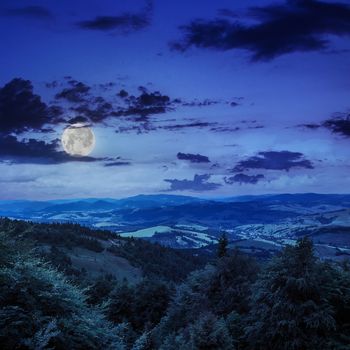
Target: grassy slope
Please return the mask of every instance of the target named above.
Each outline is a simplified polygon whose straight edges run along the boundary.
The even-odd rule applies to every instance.
[[[137,239],[123,238],[108,231],[94,230],[75,224],[43,224],[5,219],[0,219],[0,232],[4,232],[18,240],[28,240],[55,265],[72,275],[76,275],[82,272],[93,277],[100,275],[110,274],[119,280],[126,279],[131,283],[137,283],[144,276],[156,276],[162,279],[178,281],[184,279],[189,272],[202,266],[206,262],[200,258],[194,257],[189,253],[177,251]]]

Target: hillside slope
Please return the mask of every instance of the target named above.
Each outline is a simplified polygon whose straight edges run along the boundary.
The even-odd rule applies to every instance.
[[[183,251],[178,251],[145,241],[121,237],[109,231],[94,230],[75,224],[47,224],[5,219],[0,219],[0,232],[19,241],[31,243],[36,251],[66,273],[72,276],[79,276],[83,274],[93,278],[107,274],[111,275],[118,280],[126,279],[131,283],[139,282],[142,277],[155,277],[171,281],[179,281],[185,278],[189,272],[200,267],[205,263],[204,259]]]

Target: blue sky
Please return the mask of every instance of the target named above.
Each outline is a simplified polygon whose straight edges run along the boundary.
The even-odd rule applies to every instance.
[[[350,9],[348,1],[229,1],[106,1],[3,1],[0,6],[2,46],[0,84],[0,195],[2,199],[38,199],[84,197],[122,197],[142,193],[178,193],[209,197],[248,194],[298,192],[345,193],[350,184],[349,169],[350,121],[349,117]],[[96,147],[89,157],[76,158],[64,153],[60,141],[63,129],[80,119],[90,125],[96,135]]]

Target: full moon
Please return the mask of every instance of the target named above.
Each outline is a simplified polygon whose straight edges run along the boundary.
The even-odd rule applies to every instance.
[[[66,128],[63,133],[61,139],[62,145],[65,151],[69,154],[73,156],[86,156],[91,153],[95,146],[95,137],[93,132],[91,128],[82,124],[75,124]]]

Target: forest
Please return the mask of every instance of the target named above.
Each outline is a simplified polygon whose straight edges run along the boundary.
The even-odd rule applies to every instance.
[[[320,260],[315,255],[312,241],[306,237],[299,239],[296,245],[286,247],[270,260],[256,260],[236,250],[228,249],[226,237],[220,239],[215,256],[197,256],[192,252],[179,251],[133,238],[121,238],[107,231],[96,231],[74,224],[43,224],[5,219],[0,219],[0,349],[61,349],[200,350],[218,349],[229,350],[306,350],[310,349],[339,350],[349,349],[350,339],[350,264],[346,261],[340,263]],[[76,268],[71,251],[78,248],[93,254],[109,254],[120,257],[142,271],[141,277],[131,282],[112,273],[91,273],[88,268]]]

